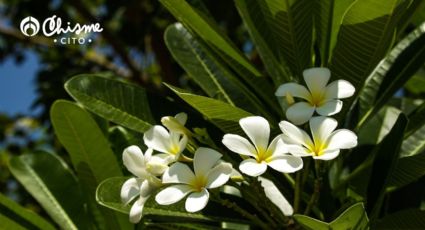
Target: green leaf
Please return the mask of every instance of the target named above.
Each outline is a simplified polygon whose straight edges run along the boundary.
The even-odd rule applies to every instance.
[[[70,155],[72,163],[84,187],[83,188],[90,207],[98,216],[101,212],[108,223],[107,227],[118,228],[124,228],[129,225],[128,220],[118,215],[114,215],[108,211],[98,210],[95,201],[95,191],[98,184],[109,177],[122,176],[122,171],[115,156],[102,132],[88,112],[70,101],[58,100],[52,106],[50,112],[51,119],[53,127],[58,138]]]
[[[425,114],[425,102],[421,102],[423,103],[418,107],[410,114],[409,115],[409,121],[406,130],[405,136],[408,137],[422,127],[425,123],[425,118],[424,120]]]
[[[128,178],[122,177],[113,177],[115,178],[110,178],[104,181],[98,186],[96,194],[96,198],[99,203],[104,206],[123,213],[129,213],[131,207],[130,205],[124,206],[120,199],[120,194],[121,188],[123,184]],[[184,210],[179,208],[175,205],[163,206],[159,205],[155,202],[153,196],[145,205],[143,209],[143,215],[151,215],[166,216],[170,218],[176,218],[181,217],[199,220],[207,221],[211,221],[211,219],[199,213],[189,213]]]
[[[317,22],[315,27],[317,32],[317,38],[321,57],[321,61],[323,66],[327,66],[333,49],[335,46],[342,19],[349,6],[355,1],[353,0],[324,0],[322,1],[317,1],[318,4],[315,8],[315,19]]]
[[[387,106],[381,110],[371,119],[364,125],[358,130],[359,145],[372,144],[377,144],[381,142],[384,137],[388,134],[395,123],[398,117],[401,112],[400,110],[396,108],[391,106]]]
[[[367,77],[387,52],[393,41],[396,30],[398,20],[408,5],[408,1],[390,0],[356,0],[349,8],[345,14],[339,32],[331,60],[330,68],[335,79],[345,79],[352,83],[357,90],[362,87]]]
[[[184,25],[194,31],[209,45],[213,47],[227,56],[231,59],[238,63],[246,69],[256,76],[260,76],[260,73],[255,68],[244,56],[228,38],[224,36],[212,19],[207,17],[202,11],[193,7],[184,0],[160,0],[161,3]]]
[[[57,157],[51,154],[40,152],[36,154],[28,154],[17,157],[12,157],[9,163],[9,167],[12,173],[25,188],[40,204],[55,222],[60,226],[66,229],[71,229],[86,228],[87,224],[87,220],[83,202],[82,194],[78,184],[67,165]]]
[[[425,175],[425,124],[420,129],[403,141],[402,148],[401,157],[398,161],[396,167],[390,177],[387,187],[388,191],[403,187],[403,186],[415,181]]]
[[[419,154],[424,150],[425,150],[425,126],[423,123],[422,126],[419,126],[419,129],[412,134],[406,138],[404,140],[402,144],[401,151],[402,149],[400,156],[402,157],[413,156]]]
[[[298,214],[294,215],[295,220],[305,228],[311,230],[321,230],[344,229],[349,229],[358,230],[369,229],[369,222],[363,203],[357,203],[350,207],[346,210],[332,222],[328,223],[306,216]]]
[[[240,127],[238,123],[240,119],[249,116],[253,115],[243,110],[223,102],[213,99],[188,93],[179,88],[167,85],[173,91],[181,98],[202,114],[210,121],[218,127],[225,133],[241,133]]]
[[[2,228],[9,229],[16,229],[20,228],[25,229],[44,229],[53,230],[56,228],[44,219],[35,213],[21,206],[0,193],[0,221]]]
[[[281,65],[286,63],[294,76],[300,77],[304,69],[311,67],[313,24],[313,13],[314,1],[306,0],[287,1],[273,0],[258,1],[252,0],[241,0],[236,4],[248,11],[249,15],[253,24],[249,25],[251,30],[255,27],[262,36],[268,47]],[[253,38],[255,34],[251,32]],[[241,18],[247,18],[247,16]]]
[[[185,28],[179,22],[168,27],[164,35],[167,46],[173,56],[189,75],[206,93],[210,97],[224,101],[232,105],[247,109],[258,114],[262,114],[267,115],[267,111],[263,109],[262,104],[254,94],[243,84],[220,61],[216,59],[212,53]]]
[[[281,35],[275,32],[274,27],[279,23],[271,12],[267,9],[265,1],[251,1],[239,0],[235,1],[239,14],[242,18],[251,37],[259,53],[268,73],[269,73],[275,85],[279,85],[286,81],[291,81],[291,74],[287,64],[280,53],[280,49],[275,48],[283,46],[278,39]]]
[[[384,199],[386,187],[388,184],[390,176],[396,166],[398,158],[402,140],[403,140],[404,132],[407,122],[407,118],[402,114],[400,114],[395,124],[387,136],[383,139],[381,143],[375,147],[372,154],[375,155],[370,179],[368,189],[367,201],[371,219],[377,218],[381,208]]]
[[[400,42],[397,45],[383,61],[379,64],[368,78],[359,96],[360,112],[360,120],[358,125],[359,127],[384,106],[397,90],[407,82],[425,61],[425,23],[412,32]]]
[[[88,165],[93,172],[96,179],[99,183],[105,179],[110,177],[123,175],[107,140],[94,120],[89,113],[77,105],[71,102],[62,100],[58,100],[52,105],[50,113],[53,127],[58,138],[70,155],[73,164],[75,168],[78,168],[79,164],[84,163]]]
[[[65,83],[65,87],[68,93],[78,102],[91,111],[106,119],[139,132],[143,132],[150,128],[153,123],[153,120],[145,91],[139,87],[122,81],[107,79],[95,74],[82,74],[74,77]]]
[[[416,209],[407,209],[409,210],[405,210],[390,214],[381,219],[374,225],[374,229],[422,229],[425,225],[425,211]]]
[[[111,209],[127,214],[130,212],[131,205],[124,205],[121,201],[120,194],[122,185],[123,185],[125,181],[130,178],[120,177],[113,177],[105,180],[101,182],[98,186],[96,190],[96,201],[100,204]]]

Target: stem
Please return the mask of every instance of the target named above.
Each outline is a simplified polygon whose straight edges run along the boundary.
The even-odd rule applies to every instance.
[[[251,214],[240,207],[237,204],[226,199],[221,199],[221,198],[217,200],[221,203],[220,204],[228,208],[230,208],[242,215],[242,216],[247,218],[251,220],[251,221],[259,226],[263,229],[270,229],[270,227],[259,219],[256,215]]]
[[[317,203],[320,193],[322,178],[322,173],[321,169],[322,165],[321,165],[320,161],[315,161],[316,177],[316,178],[314,181],[314,190],[312,195],[306,208],[304,212],[304,215],[308,215],[315,204]]]
[[[301,183],[301,172],[297,172],[296,174],[296,178],[294,194],[294,213],[297,213],[299,209],[300,201]]]
[[[320,193],[320,189],[321,179],[315,179],[314,184],[314,191],[307,206],[305,210],[304,215],[308,215],[313,207],[316,203],[319,197]]]

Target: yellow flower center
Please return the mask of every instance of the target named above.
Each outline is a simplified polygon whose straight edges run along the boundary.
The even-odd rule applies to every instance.
[[[205,176],[201,175],[197,175],[191,182],[190,184],[194,191],[199,192],[201,192],[205,187],[207,183],[207,178]]]
[[[324,94],[321,92],[311,92],[311,98],[308,100],[311,105],[317,107],[321,106],[324,102]]]
[[[169,151],[171,153],[175,155],[179,153],[180,151],[180,146],[176,144],[174,144],[170,146]]]
[[[320,156],[324,154],[322,153],[326,150],[327,146],[325,143],[319,142],[317,143],[313,143],[313,145],[308,146],[308,149],[312,155],[316,156]]]
[[[258,163],[260,163],[264,161],[267,162],[269,162],[269,159],[271,155],[270,151],[267,151],[267,149],[262,147],[258,147],[257,150],[257,154],[255,158]]]

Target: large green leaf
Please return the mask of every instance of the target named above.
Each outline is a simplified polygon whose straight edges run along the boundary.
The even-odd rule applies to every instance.
[[[407,124],[407,119],[404,114],[400,114],[396,122],[388,135],[384,138],[380,144],[376,146],[372,153],[375,157],[373,163],[372,170],[367,193],[368,210],[370,213],[371,220],[377,218],[381,208],[384,199],[386,188],[390,180],[390,176],[396,167],[400,149],[404,134],[404,131]]]
[[[41,217],[35,213],[21,206],[0,193],[0,219],[1,227],[5,229],[20,229],[18,228],[27,229],[40,229],[55,230],[54,226]]]
[[[77,105],[69,101],[59,100],[52,105],[50,113],[53,126],[56,134],[60,141],[64,146],[70,155],[74,167],[77,168],[81,164],[87,164],[93,172],[96,179],[99,183],[107,178],[115,176],[121,176],[122,174],[121,170],[107,140],[89,113]]]
[[[32,196],[36,199],[55,222],[60,226],[66,229],[70,229],[87,228],[87,224],[88,220],[84,211],[83,197],[79,185],[66,164],[57,157],[51,154],[40,152],[36,154],[29,154],[11,158],[9,166],[12,173]]]
[[[206,92],[208,96],[224,101],[232,105],[247,109],[258,114],[262,114],[266,115],[267,111],[263,109],[262,103],[258,99],[252,92],[235,77],[231,71],[212,55],[210,51],[200,42],[183,26],[179,23],[168,27],[165,33],[165,40],[168,48],[173,56],[197,84]]]
[[[299,21],[287,20],[292,18],[292,14],[288,14],[288,10],[292,12],[291,7],[286,7],[291,3],[283,1],[265,1],[237,0],[236,6],[256,47],[267,70],[276,86],[292,79],[290,70],[286,61],[291,60],[292,68],[297,68],[304,60],[303,64],[311,62],[305,59],[293,60],[295,55],[300,55],[303,51],[307,51],[304,57],[307,57],[311,50],[296,49],[297,46],[288,47],[289,44],[299,42],[292,39],[298,36],[309,36],[308,32],[304,34],[297,33],[303,28],[293,28],[295,23],[309,23],[308,18],[311,18],[311,13],[305,20]],[[298,16],[307,12],[312,9],[308,8],[304,10],[296,12]],[[301,44],[299,47],[307,48],[311,43],[311,36],[308,44]],[[287,36],[291,31],[295,31],[293,35]],[[283,40],[287,42],[282,43]]]
[[[139,87],[122,81],[107,79],[95,74],[82,74],[74,77],[67,81],[65,87],[68,93],[77,101],[93,112],[106,119],[139,132],[143,132],[150,128],[151,124],[153,124],[153,120],[145,91]]]
[[[200,10],[191,6],[189,3],[184,0],[160,0],[161,3],[181,22],[186,26],[197,33],[208,45],[212,46],[227,56],[234,61],[238,63],[244,68],[248,70],[257,77],[261,74],[255,68],[244,56],[237,48],[227,37],[223,36],[223,34],[218,27],[213,21],[214,20],[208,17]]]
[[[425,225],[425,211],[416,209],[407,209],[409,210],[405,210],[390,214],[381,219],[374,225],[374,229],[423,229]]]
[[[243,110],[226,103],[210,98],[196,95],[188,93],[183,90],[173,86],[167,85],[173,91],[181,98],[206,117],[210,121],[218,127],[225,133],[241,133],[240,127],[238,123],[240,119],[249,116],[253,115]]]
[[[360,116],[361,118],[358,126],[360,126],[384,106],[397,90],[407,82],[425,61],[425,23],[411,33],[394,47],[388,56],[382,61],[379,64],[368,78],[359,96],[360,112]]]
[[[209,222],[221,220],[221,221],[230,220],[238,222],[243,222],[242,220],[232,219],[228,217],[223,216],[223,218],[217,216],[207,215],[200,212],[194,213],[190,213],[186,211],[184,207],[184,203],[181,202],[174,205],[163,206],[156,203],[154,198],[155,194],[154,193],[146,203],[143,209],[143,215],[152,218],[164,220],[167,222],[178,221],[182,222],[185,221]],[[110,178],[104,181],[99,185],[97,189],[96,198],[99,203],[104,206],[123,213],[129,213],[131,205],[126,206],[121,202],[120,197],[120,191],[123,184],[128,178],[122,177],[113,177],[115,178]]]
[[[421,102],[423,103],[418,107],[410,114],[409,115],[408,119],[409,117],[408,127],[407,125],[405,136],[408,137],[422,127],[425,123],[425,118],[424,120],[425,114],[425,102]]]
[[[362,230],[369,229],[369,221],[366,212],[364,208],[363,203],[357,203],[350,207],[346,210],[332,222],[328,223],[306,216],[298,214],[294,215],[295,220],[303,227],[308,230],[322,230],[343,229]]]
[[[236,72],[239,78],[244,81],[255,94],[269,106],[269,110],[273,110],[279,113],[278,109],[279,107],[274,96],[274,89],[265,77],[259,77],[261,75],[249,61],[244,56],[230,40],[224,34],[219,28],[219,26],[201,10],[194,7],[184,0],[161,0],[161,2],[185,27],[198,36],[199,39],[203,41],[203,43],[210,47],[214,54],[215,59],[230,66],[232,70]]]
[[[365,80],[386,53],[391,46],[396,30],[398,20],[408,5],[408,1],[390,0],[356,0],[349,8],[345,14],[339,32],[334,50],[332,55],[330,67],[334,78],[347,80],[353,84],[357,90],[363,86]]]
[[[400,157],[401,156],[402,157],[413,156],[419,154],[425,150],[425,125],[422,124],[417,131],[410,135],[405,138],[402,144]]]
[[[101,219],[108,222],[108,227],[117,228],[124,228],[129,226],[129,221],[118,215],[113,216],[108,210],[104,211],[96,207],[95,198],[95,191],[98,184],[105,179],[116,176],[122,176],[122,172],[113,152],[109,146],[108,142],[104,135],[90,114],[77,105],[69,101],[59,100],[54,103],[51,108],[50,114],[53,127],[58,138],[70,155],[74,167],[83,185],[83,189],[86,194],[86,198],[90,208],[97,214],[102,213],[105,219]]]
[[[315,8],[315,22],[316,20],[315,26],[317,33],[317,37],[321,59],[322,65],[327,66],[333,49],[336,43],[337,37],[341,24],[344,14],[348,8],[355,0],[324,0],[322,1],[316,1],[317,5]]]
[[[241,16],[261,56],[266,68],[277,86],[285,81],[291,80],[291,76],[287,69],[289,67],[293,75],[300,77],[303,70],[311,66],[312,54],[313,13],[314,1],[306,0],[289,1],[269,0],[262,1],[250,0],[237,0],[236,5]]]
[[[401,187],[417,180],[425,175],[425,124],[420,129],[403,141],[402,148],[401,157],[398,161],[395,169],[391,175],[387,186],[389,190],[393,190]]]
[[[359,145],[371,144],[375,145],[382,141],[382,140],[390,131],[396,121],[398,116],[402,112],[396,108],[391,106],[387,106],[381,110],[371,119],[364,125],[358,130]]]

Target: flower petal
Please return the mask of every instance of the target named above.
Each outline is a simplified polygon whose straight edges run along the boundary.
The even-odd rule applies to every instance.
[[[145,145],[157,151],[164,153],[170,153],[169,148],[170,150],[170,135],[168,131],[163,127],[158,125],[155,125],[145,132],[143,137]]]
[[[321,95],[325,93],[326,86],[328,82],[330,77],[330,73],[329,69],[325,68],[311,68],[303,71],[303,76],[308,88],[313,96],[316,95]]]
[[[306,148],[302,146],[298,145],[288,145],[287,148],[289,153],[295,156],[301,157],[305,157],[312,156],[311,152]]]
[[[158,204],[163,205],[169,205],[177,202],[184,198],[186,195],[192,191],[192,188],[188,185],[174,185],[167,187],[161,191],[156,195],[155,200]]]
[[[311,98],[310,92],[307,89],[307,88],[302,85],[295,83],[287,83],[279,86],[275,93],[275,96],[285,97],[289,94],[291,96],[301,98],[308,100]]]
[[[342,108],[343,104],[342,101],[338,100],[331,100],[326,102],[320,106],[316,108],[317,113],[323,116],[331,116],[340,112]]]
[[[123,203],[126,205],[132,201],[133,199],[139,195],[140,195],[140,181],[139,181],[135,178],[129,178],[131,179],[126,180],[122,186],[120,194],[121,199],[122,203]]]
[[[249,158],[251,159],[247,159],[241,162],[239,166],[240,171],[250,176],[254,176],[252,177],[258,176],[262,174],[266,171],[267,167],[267,164],[263,162],[262,163],[258,163],[256,160]]]
[[[133,223],[138,223],[141,219],[143,213],[144,203],[145,205],[145,200],[143,199],[139,199],[133,204],[130,210],[129,217],[130,222]]]
[[[338,149],[336,150],[327,150],[322,153],[322,155],[318,156],[313,156],[314,159],[319,160],[331,160],[335,158],[339,155],[340,150]]]
[[[177,155],[182,152],[183,152],[186,147],[188,141],[188,137],[186,135],[182,135],[184,136],[180,139],[178,146],[179,146],[179,151]]]
[[[200,176],[206,176],[211,169],[217,164],[219,160],[222,156],[220,153],[210,148],[207,148],[201,147],[196,150],[193,162],[194,166],[195,175]]]
[[[275,137],[270,144],[267,150],[267,152],[270,152],[271,154],[271,156],[282,155],[286,153],[288,153],[287,146],[284,142],[282,138],[283,135],[279,135]]]
[[[285,121],[280,121],[279,126],[285,136],[282,137],[285,142],[292,144],[296,144],[305,146],[309,146],[313,145],[313,143],[311,139],[307,133],[303,130],[297,127],[289,122]]]
[[[335,119],[327,117],[319,116],[318,117],[314,117],[309,121],[310,127],[314,142],[316,145],[321,144],[326,144],[326,141],[331,134],[335,129],[337,127],[338,123]]]
[[[264,150],[266,150],[269,142],[270,128],[268,121],[264,118],[259,116],[250,116],[252,117],[248,117],[240,119],[239,123],[242,128],[252,142],[258,150],[260,148]]]
[[[175,117],[177,120],[181,125],[185,125],[185,124],[187,120],[187,114],[183,112],[176,114]]]
[[[190,184],[191,181],[194,180],[195,176],[190,168],[186,165],[182,163],[178,162],[176,162],[167,169],[164,173],[162,177],[162,182],[165,183],[177,183]]]
[[[210,189],[219,187],[226,183],[228,180],[233,171],[232,165],[229,163],[222,162],[210,170],[206,176],[207,178],[207,183],[206,187]]]
[[[163,159],[159,158],[158,158],[154,156],[147,164],[147,171],[153,175],[158,176],[162,175],[168,167],[167,162],[163,161]]]
[[[263,177],[258,178],[261,183],[261,184],[264,189],[265,194],[270,200],[273,203],[280,209],[285,216],[292,216],[293,214],[293,209],[291,205],[272,181]]]
[[[349,82],[345,80],[338,80],[331,82],[326,88],[325,96],[325,100],[340,98],[346,98],[350,97],[355,93],[355,89],[353,85]]]
[[[254,146],[246,139],[238,135],[232,134],[225,134],[223,137],[222,143],[230,150],[234,152],[242,155],[251,156],[255,157],[257,154],[257,152]]]
[[[303,162],[301,158],[299,157],[294,156],[290,155],[286,155],[284,156],[279,156],[274,158],[273,157],[271,161],[267,163],[270,167],[277,171],[284,173],[292,173],[299,170],[303,167]]]
[[[357,144],[357,137],[355,133],[349,130],[345,129],[341,129],[334,131],[329,137],[327,141],[327,149],[329,150],[342,149],[346,149],[353,148],[358,145]]]
[[[141,178],[145,178],[147,176],[145,168],[146,168],[145,163],[145,161],[143,153],[139,147],[135,145],[134,145],[127,147],[123,152],[123,163],[127,169],[129,171],[134,175]]]
[[[190,194],[186,200],[185,207],[186,211],[191,212],[196,212],[202,210],[207,205],[209,198],[209,194],[207,190],[205,189],[204,189],[200,192],[195,192]]]
[[[298,125],[306,123],[312,116],[315,110],[315,107],[306,102],[299,102],[294,104],[287,109],[286,114],[287,119],[294,123],[294,124]]]

